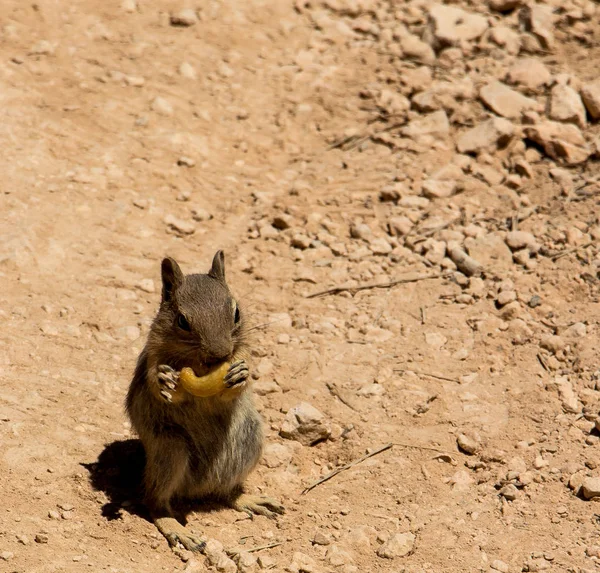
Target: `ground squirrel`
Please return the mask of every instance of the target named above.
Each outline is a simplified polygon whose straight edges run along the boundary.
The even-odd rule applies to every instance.
[[[206,274],[184,275],[175,260],[166,257],[162,262],[162,298],[159,310],[150,330],[146,345],[139,357],[126,402],[128,415],[144,446],[146,457],[144,482],[146,503],[156,526],[173,547],[179,543],[189,550],[202,550],[204,542],[175,519],[171,504],[176,499],[196,499],[208,496],[219,498],[235,509],[270,516],[283,512],[283,506],[271,499],[242,493],[242,483],[256,465],[261,454],[263,437],[261,421],[247,389],[248,367],[240,357],[244,347],[244,318],[226,283],[223,251],[218,251],[214,257],[211,270]],[[225,362],[232,362],[222,383],[226,391],[211,397],[199,397],[186,392],[179,383],[179,370],[188,366],[199,376]]]

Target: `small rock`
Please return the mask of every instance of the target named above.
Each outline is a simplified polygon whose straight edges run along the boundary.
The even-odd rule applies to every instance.
[[[507,53],[513,55],[517,55],[521,49],[521,37],[516,31],[509,27],[505,26],[495,26],[490,30],[489,39],[500,47],[504,48]]]
[[[430,198],[443,198],[452,196],[457,188],[457,181],[446,180],[429,179],[423,182],[422,191],[424,196]]]
[[[518,295],[513,291],[504,291],[499,294],[497,298],[497,302],[498,306],[502,307],[516,300]]]
[[[554,8],[550,5],[535,4],[531,3],[520,10],[519,19],[527,31],[531,32],[539,41],[542,47],[546,50],[551,50],[554,46]]]
[[[428,345],[434,347],[432,348],[438,349],[442,347],[446,344],[448,339],[445,336],[438,332],[426,332],[425,335],[425,341]]]
[[[390,235],[395,236],[405,236],[409,234],[412,229],[414,225],[408,217],[402,216],[397,217],[392,217],[388,222],[388,230]]]
[[[447,251],[450,258],[455,264],[458,270],[466,276],[471,277],[477,277],[481,275],[484,268],[482,264],[474,258],[468,255],[458,246],[453,246]]]
[[[583,480],[581,487],[581,493],[585,499],[591,499],[596,497],[600,497],[600,477],[588,477]]]
[[[139,281],[136,283],[136,287],[145,292],[150,293],[154,293],[155,291],[155,287],[154,282],[152,279],[148,278],[147,279],[143,279]]]
[[[21,534],[15,536],[18,542],[24,545],[28,545],[30,543],[30,539],[25,535],[21,535]]]
[[[472,455],[476,454],[481,448],[482,442],[481,438],[477,432],[473,431],[468,431],[463,433],[459,433],[457,437],[457,443],[459,448],[465,453]]]
[[[257,556],[252,553],[246,551],[242,551],[236,555],[235,560],[239,573],[251,573],[256,570],[258,565],[258,561]]]
[[[324,415],[311,405],[305,402],[301,402],[288,411],[282,424],[280,434],[283,438],[296,440],[306,445],[312,445],[329,437],[331,433],[331,426],[325,419]]]
[[[197,162],[193,159],[189,157],[185,156],[182,156],[178,158],[177,163],[178,166],[183,166],[191,168],[195,166]]]
[[[598,79],[583,85],[581,89],[581,95],[585,106],[590,116],[595,120],[600,119],[600,79]]]
[[[266,466],[270,468],[274,468],[287,465],[292,461],[292,453],[288,447],[282,444],[275,443],[271,443],[264,447],[263,460]]]
[[[506,145],[512,137],[514,132],[514,127],[511,122],[503,118],[492,118],[481,123],[475,127],[461,134],[457,140],[457,148],[460,153],[471,153],[475,154],[484,151],[492,150]]]
[[[404,57],[415,60],[426,65],[432,65],[435,61],[435,53],[431,46],[422,40],[418,36],[411,34],[407,34],[400,39],[400,45]]]
[[[580,95],[573,89],[567,85],[557,84],[551,90],[549,106],[549,117],[554,120],[574,123],[583,129],[586,124],[586,111]]]
[[[402,128],[401,132],[404,136],[409,137],[414,139],[418,139],[423,136],[445,137],[449,134],[450,126],[446,112],[443,109],[416,119],[411,120],[407,126]]]
[[[586,336],[587,332],[587,326],[581,322],[577,322],[570,326],[563,332],[563,336],[567,338],[580,338]]]
[[[525,136],[543,147],[546,154],[554,159],[563,161],[569,165],[574,165],[582,163],[588,159],[591,153],[581,132],[575,125],[561,123],[550,121],[540,123],[524,127],[524,132]]]
[[[516,61],[508,71],[506,79],[508,83],[523,86],[531,90],[536,90],[550,83],[552,77],[550,72],[543,62],[535,58],[523,58]]]
[[[515,485],[511,484],[507,484],[503,486],[499,492],[499,494],[509,501],[513,501],[517,498],[518,494],[518,490]]]
[[[35,542],[40,544],[44,544],[48,543],[49,539],[48,535],[44,534],[37,534],[34,539],[35,539]]]
[[[342,548],[336,544],[332,544],[328,549],[326,553],[326,559],[332,566],[337,567],[350,564],[353,562],[353,557],[351,553]]]
[[[538,252],[539,247],[533,234],[525,231],[510,231],[506,236],[506,243],[511,250],[515,251],[527,248],[531,252]]]
[[[388,240],[382,237],[377,238],[373,239],[369,242],[369,247],[372,253],[376,255],[387,255],[392,252],[393,249]]]
[[[182,220],[172,215],[169,214],[164,217],[164,222],[168,227],[172,231],[176,234],[181,235],[192,235],[195,231],[195,227],[194,223]]]
[[[561,350],[565,347],[565,342],[562,337],[556,335],[552,335],[548,334],[548,335],[543,336],[540,342],[540,346],[545,349],[553,353],[556,353]]]
[[[435,4],[429,10],[429,24],[431,33],[435,41],[436,46],[440,47],[451,46],[461,46],[466,42],[474,40],[482,36],[488,27],[488,20],[484,16],[474,13],[468,12],[456,7],[447,5]]]
[[[191,210],[191,215],[193,219],[198,222],[203,222],[211,220],[213,217],[211,213],[205,209],[198,207],[193,207]]]
[[[171,116],[174,111],[172,106],[169,101],[162,97],[158,96],[151,102],[151,109],[156,112],[162,115],[167,116]]]
[[[303,250],[308,249],[313,241],[309,237],[303,234],[299,233],[293,236],[291,240],[291,246]]]
[[[196,12],[192,9],[184,9],[174,13],[170,17],[170,22],[172,26],[188,27],[192,26],[197,23],[198,20]]]
[[[527,97],[511,89],[500,81],[494,81],[483,87],[480,92],[480,97],[484,104],[497,114],[507,118],[515,119],[520,117],[522,112],[529,109],[536,109],[538,105],[537,101]]]
[[[377,554],[380,557],[390,559],[407,556],[413,551],[414,545],[416,540],[415,535],[409,532],[410,533],[397,533],[392,536],[378,549]]]
[[[54,46],[49,41],[41,40],[35,44],[31,49],[29,53],[32,55],[50,55],[54,53]]]
[[[331,535],[319,529],[314,533],[312,540],[312,544],[323,546],[327,546],[331,544]]]
[[[8,561],[14,557],[14,553],[10,551],[2,551],[0,554],[0,559],[5,560],[3,561]]]
[[[520,6],[523,2],[523,0],[488,0],[488,5],[490,9],[503,13],[511,11]]]
[[[294,552],[292,559],[292,563],[285,569],[291,573],[316,573],[318,570],[317,565],[314,559],[307,555],[300,552]]]
[[[178,71],[181,76],[187,79],[194,80],[197,78],[197,73],[195,69],[189,62],[184,62],[179,65]]]
[[[504,562],[500,560],[495,560],[490,564],[490,568],[501,573],[509,573],[510,570],[509,565]]]

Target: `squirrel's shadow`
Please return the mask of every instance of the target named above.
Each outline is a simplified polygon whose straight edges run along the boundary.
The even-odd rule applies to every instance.
[[[80,464],[89,471],[91,487],[96,491],[101,491],[105,493],[109,501],[102,506],[102,515],[109,520],[119,519],[123,510],[149,520],[149,514],[142,502],[143,490],[143,476],[145,464],[145,454],[143,446],[139,439],[128,439],[107,444],[99,456],[96,462]]]
[[[89,471],[91,487],[96,491],[101,491],[105,493],[109,501],[102,506],[102,515],[108,520],[120,519],[123,511],[151,521],[150,515],[143,503],[143,477],[146,460],[144,449],[140,439],[129,439],[114,442],[107,444],[99,456],[96,462],[80,464]],[[174,510],[179,521],[185,525],[187,518],[187,514],[193,511],[207,513],[224,508],[219,500],[206,499],[201,501],[193,500],[180,500],[174,504]]]

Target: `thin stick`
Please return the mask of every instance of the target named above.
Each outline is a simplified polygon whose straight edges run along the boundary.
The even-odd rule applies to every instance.
[[[398,369],[394,369],[395,372],[405,372],[409,370],[413,372],[418,375],[425,376],[440,380],[452,382],[460,384],[460,380],[453,378],[443,376],[429,373],[411,370],[407,368],[400,368]]]
[[[333,384],[327,381],[326,386],[332,395],[338,398],[341,402],[354,411],[358,411],[358,410],[339,388]]]
[[[447,452],[443,450],[437,448],[425,446],[408,444],[396,442],[394,442],[393,445],[396,446],[408,448],[427,450],[433,451],[437,453],[447,454]]]
[[[268,549],[279,546],[284,544],[284,542],[276,542],[265,545],[254,547],[249,549],[245,549],[237,550],[226,551],[227,555],[233,556],[243,552],[251,553],[260,551],[266,549]]]
[[[555,261],[563,257],[578,251],[578,250],[583,249],[584,249],[593,245],[595,241],[591,241],[582,245],[565,250],[564,250],[557,254],[551,257],[550,257],[552,261]]]
[[[369,458],[379,454],[393,447],[394,443],[388,443],[380,448],[353,461],[345,465],[338,468],[315,482],[304,489],[300,494],[303,495],[325,482],[331,479],[340,473],[364,461]]]
[[[381,283],[376,283],[367,285],[351,286],[338,286],[307,295],[305,298],[313,298],[333,294],[338,294],[342,292],[351,292],[352,294],[364,290],[378,288],[389,288],[397,285],[418,282],[424,280],[443,278],[449,276],[448,272],[432,275],[424,275],[411,278],[398,279],[393,281]]]

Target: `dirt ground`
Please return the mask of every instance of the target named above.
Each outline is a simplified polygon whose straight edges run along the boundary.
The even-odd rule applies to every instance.
[[[582,573],[600,569],[600,434],[595,424],[600,410],[600,370],[597,355],[600,310],[599,123],[600,4],[587,0],[554,0],[528,5],[518,0],[458,1],[439,6],[428,0],[210,0],[196,3],[98,0],[4,1],[0,38],[0,143],[2,150],[0,264],[0,571],[14,573],[101,571],[120,573],[171,571],[385,572],[548,571]],[[248,489],[281,499],[288,511],[276,521],[203,505],[189,515],[189,527],[213,540],[209,556],[172,551],[148,519],[137,493],[141,451],[124,413],[124,396],[160,298],[160,260],[169,253],[189,272],[206,272],[217,248],[226,252],[228,280],[253,325],[250,366],[267,436],[264,459],[249,480]],[[303,401],[320,410],[328,438],[312,446],[280,437],[287,411]],[[303,494],[302,490],[337,467],[394,444]],[[309,296],[341,285],[345,290]]]

